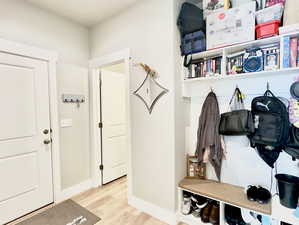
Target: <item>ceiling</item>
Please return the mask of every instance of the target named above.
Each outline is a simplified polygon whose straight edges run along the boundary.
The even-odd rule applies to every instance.
[[[114,15],[127,8],[136,2],[141,0],[24,0],[27,2],[31,3],[36,6],[40,8],[45,9],[59,15],[67,18],[73,21],[89,27],[95,25],[100,22]]]

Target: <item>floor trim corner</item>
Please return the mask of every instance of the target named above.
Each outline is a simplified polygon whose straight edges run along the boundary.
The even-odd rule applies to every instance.
[[[130,196],[128,199],[128,203],[135,208],[148,214],[151,216],[156,218],[170,225],[176,225],[178,224],[177,217],[176,213],[166,209],[160,207],[149,202],[143,200],[134,196]]]

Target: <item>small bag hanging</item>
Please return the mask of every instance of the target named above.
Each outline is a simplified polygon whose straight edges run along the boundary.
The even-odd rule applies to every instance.
[[[251,112],[252,111],[246,110],[244,108],[243,95],[239,88],[236,88],[234,93],[230,102],[231,112],[229,112],[221,114],[221,117],[219,127],[219,132],[221,135],[232,136],[236,136],[249,135],[254,132],[254,127],[253,118]]]

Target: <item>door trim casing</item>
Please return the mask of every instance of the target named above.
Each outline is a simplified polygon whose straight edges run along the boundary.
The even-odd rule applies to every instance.
[[[0,39],[0,52],[36,59],[48,62],[49,91],[49,95],[50,97],[49,101],[50,105],[50,121],[52,132],[52,144],[51,148],[52,152],[52,165],[53,187],[53,198],[55,203],[62,201],[61,197],[61,186],[60,159],[59,132],[58,105],[56,73],[56,67],[58,59],[58,53],[54,51],[46,50],[30,46],[16,42],[3,39]]]
[[[99,171],[98,165],[100,165],[101,157],[100,153],[101,149],[100,136],[100,130],[98,126],[100,119],[99,89],[100,83],[99,74],[100,68],[106,66],[114,64],[120,62],[124,62],[125,64],[126,88],[127,92],[126,96],[127,114],[127,131],[128,165],[127,181],[128,183],[128,197],[132,196],[132,172],[131,133],[130,103],[130,49],[127,48],[120,51],[97,58],[90,60],[89,63],[90,96],[91,100],[90,108],[91,128],[91,134],[92,152],[91,156],[92,160],[92,169],[91,167],[92,174],[93,186],[97,187],[101,186],[101,177]],[[100,148],[100,151],[96,150]]]

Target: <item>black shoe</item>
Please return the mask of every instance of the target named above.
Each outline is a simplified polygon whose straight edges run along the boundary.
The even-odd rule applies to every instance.
[[[246,192],[247,192],[247,199],[250,201],[257,201],[258,195],[258,188],[255,186],[250,186],[252,185],[248,186],[248,188]]]
[[[232,225],[246,225],[246,223],[243,219],[242,217],[241,210],[240,208],[228,205],[225,205],[225,219],[227,223],[227,224]]]
[[[261,204],[266,204],[271,200],[271,196],[272,197],[270,192],[266,189],[262,187],[258,187],[257,194],[257,202]]]

